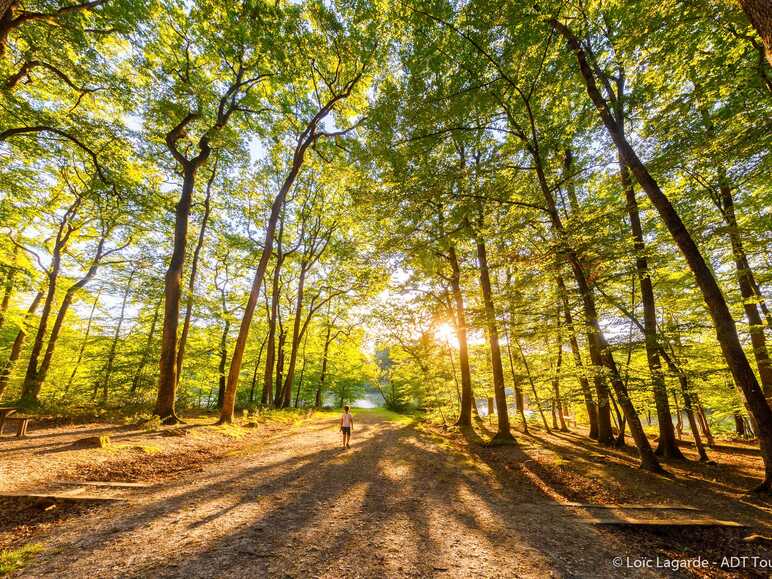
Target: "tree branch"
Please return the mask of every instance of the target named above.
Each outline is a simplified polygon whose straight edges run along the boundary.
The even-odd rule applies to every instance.
[[[86,145],[76,137],[60,129],[44,125],[35,125],[37,126],[11,128],[0,132],[0,142],[4,141],[13,136],[22,134],[46,132],[52,133],[69,140],[89,155],[101,180],[105,183],[109,183],[99,162],[98,157],[95,151]]]
[[[19,26],[22,22],[33,20],[42,20],[53,21],[65,15],[83,10],[89,10],[106,3],[107,0],[93,0],[91,1],[69,6],[65,6],[53,12],[48,13],[24,11],[12,20],[9,28],[13,29]]]
[[[190,112],[173,128],[166,134],[165,141],[167,146],[176,160],[184,167],[190,162],[179,150],[177,147],[177,142],[187,134],[186,129],[189,124],[201,115],[197,112]]]

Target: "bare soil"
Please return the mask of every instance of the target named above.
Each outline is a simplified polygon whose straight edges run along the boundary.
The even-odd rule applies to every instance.
[[[769,543],[743,541],[750,534],[772,536],[772,506],[769,501],[744,493],[762,473],[759,454],[750,446],[736,445],[710,452],[717,465],[668,463],[666,467],[673,476],[666,477],[639,471],[634,452],[601,448],[579,434],[533,432],[531,437],[516,433],[518,445],[489,448],[482,441],[490,436],[483,423],[475,432],[388,419],[378,413],[358,413],[351,450],[340,449],[335,418],[322,414],[295,424],[264,423],[249,429],[216,429],[197,424],[154,432],[102,424],[36,430],[25,440],[0,440],[0,490],[7,492],[68,488],[61,480],[149,481],[150,488],[89,487],[86,493],[127,498],[122,502],[94,505],[0,503],[0,547],[12,548],[31,541],[43,544],[43,551],[16,576],[33,577],[468,577],[768,576],[769,568],[681,570],[674,575],[669,569],[614,567],[615,556],[630,561],[747,556],[772,562]],[[567,502],[610,504],[625,502],[689,505],[714,518],[734,520],[748,526],[741,529],[642,530],[592,526],[582,520],[592,509],[567,506]],[[106,449],[72,449],[73,440],[96,435],[110,435],[114,446]]]

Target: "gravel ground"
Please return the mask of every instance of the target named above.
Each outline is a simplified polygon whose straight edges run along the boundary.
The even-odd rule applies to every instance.
[[[586,498],[596,502],[649,499],[660,489],[660,502],[686,502],[689,483],[641,474],[624,452],[581,449],[581,436],[547,435],[504,448],[485,448],[472,438],[406,422],[392,422],[376,414],[358,415],[352,448],[341,450],[335,420],[322,416],[282,430],[258,429],[239,442],[221,435],[220,455],[192,458],[190,473],[166,479],[158,474],[156,487],[123,493],[132,500],[88,510],[42,530],[35,538],[45,549],[19,574],[26,577],[619,577],[613,557],[641,558],[660,552],[674,556],[693,555],[693,545],[680,545],[677,538],[599,528],[581,522],[582,511],[560,503]],[[36,485],[55,474],[85,472],[93,479],[101,471],[118,480],[124,478],[116,465],[148,462],[139,457],[104,457],[91,463],[53,456],[52,461],[36,479]],[[133,437],[139,447],[156,437],[162,456],[184,456],[209,438],[192,436],[178,437],[136,433]],[[750,503],[724,515],[744,514],[769,523],[767,507]],[[10,486],[32,484],[2,457],[0,465],[15,477]],[[623,569],[623,576],[674,576],[668,571]],[[742,537],[712,532],[700,541],[719,536],[725,545]],[[151,480],[152,469],[128,468]],[[562,467],[571,452],[578,456],[570,466]],[[731,494],[711,500],[735,501]],[[701,575],[724,576],[732,574],[718,572]],[[602,484],[594,476],[606,474]],[[635,492],[626,490],[632,479]],[[55,444],[66,444],[69,434]]]

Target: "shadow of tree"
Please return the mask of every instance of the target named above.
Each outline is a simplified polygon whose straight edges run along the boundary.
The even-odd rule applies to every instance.
[[[630,541],[628,535],[602,530],[581,522],[575,509],[559,504],[577,496],[542,467],[537,453],[549,452],[574,465],[591,465],[616,481],[621,469],[654,479],[636,468],[637,461],[624,452],[593,446],[574,434],[555,439],[543,433],[520,439],[520,444],[489,448],[484,442],[491,434],[484,426],[441,435],[421,426],[390,423],[373,417],[359,422],[351,451],[342,450],[333,419],[278,438],[271,446],[215,464],[206,473],[165,486],[161,492],[149,493],[139,506],[125,505],[104,512],[94,525],[70,530],[55,541],[56,552],[28,571],[34,575],[76,575],[111,561],[110,575],[126,577],[169,576],[201,577],[220,576],[430,576],[448,570],[456,576],[547,576],[551,574],[601,577],[618,575],[610,562],[617,555],[643,556],[645,547]],[[599,465],[587,460],[588,452],[611,455],[620,462]]]

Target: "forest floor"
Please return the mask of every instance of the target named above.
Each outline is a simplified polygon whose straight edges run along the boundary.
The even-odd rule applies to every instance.
[[[744,494],[761,475],[759,452],[748,446],[723,447],[710,452],[717,464],[667,463],[671,478],[637,470],[634,452],[601,448],[579,434],[534,431],[530,437],[516,433],[518,445],[489,447],[482,442],[491,436],[484,422],[472,432],[434,426],[381,411],[355,411],[356,425],[351,449],[340,449],[335,414],[325,413],[252,422],[251,427],[211,427],[201,418],[182,426],[155,430],[102,424],[31,429],[29,438],[0,440],[0,492],[65,492],[71,481],[135,481],[150,485],[136,488],[87,487],[86,494],[127,499],[109,503],[58,502],[53,505],[5,497],[0,502],[0,569],[20,577],[558,577],[674,576],[670,569],[629,567],[698,558],[711,563],[705,568],[680,570],[675,576],[727,577],[768,576],[772,553],[769,540],[744,541],[750,534],[772,536],[772,502]],[[715,518],[739,521],[745,528],[666,529],[650,530],[592,525],[583,520],[589,510],[566,503],[655,503],[692,506]],[[71,443],[87,436],[110,436],[113,444],[106,449],[75,449]],[[748,557],[742,570],[722,570],[711,562],[728,557]]]

